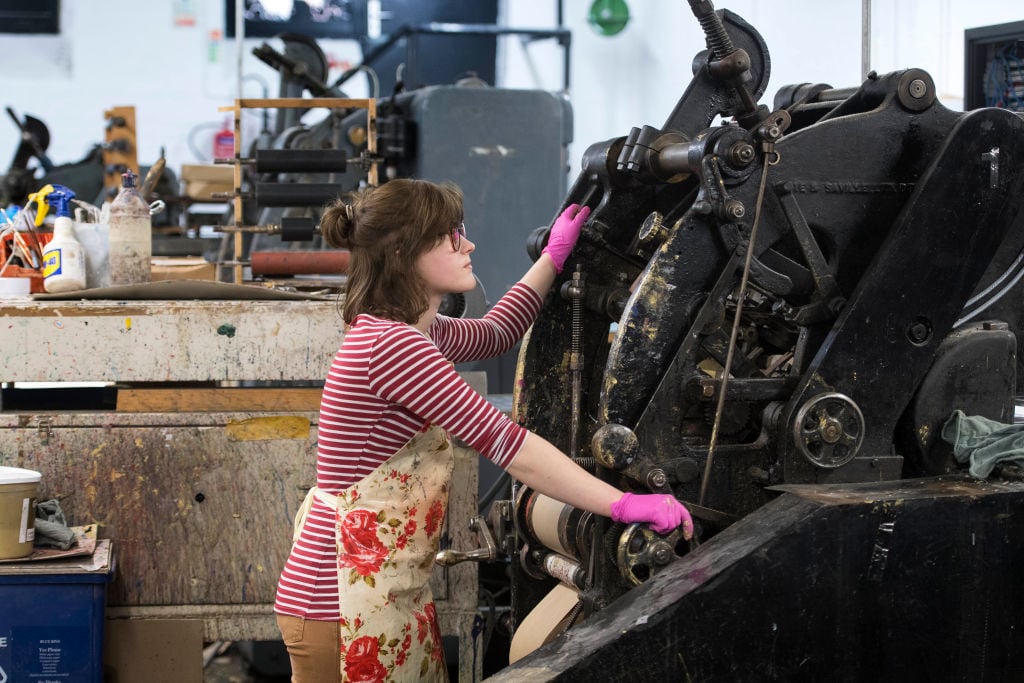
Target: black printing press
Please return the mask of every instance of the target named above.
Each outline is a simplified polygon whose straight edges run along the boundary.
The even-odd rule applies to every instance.
[[[938,102],[932,77],[920,68],[869,76],[856,88],[801,83],[780,89],[770,107],[759,103],[768,82],[770,55],[758,32],[736,14],[690,0],[708,43],[694,61],[694,78],[661,127],[643,126],[587,148],[579,175],[563,202],[591,206],[592,217],[520,353],[513,414],[602,478],[634,492],[670,492],[690,507],[698,526],[693,542],[561,507],[523,487],[491,511],[490,524],[512,557],[512,622],[520,627],[554,589],[573,589],[576,603],[553,623],[548,644],[517,661],[495,680],[956,680],[1018,675],[1024,596],[1012,568],[1021,566],[1024,496],[1018,467],[1005,462],[984,482],[971,477],[939,434],[955,410],[1013,424],[1020,352],[1024,234],[1024,118],[1003,108],[953,112]],[[548,235],[544,228],[530,238],[535,257]]]

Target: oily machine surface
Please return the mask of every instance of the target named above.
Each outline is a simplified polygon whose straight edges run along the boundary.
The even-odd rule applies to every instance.
[[[513,410],[518,421],[549,439],[599,476],[631,492],[670,492],[689,506],[698,524],[694,540],[623,525],[562,506],[519,485],[496,526],[512,538],[512,620],[539,642],[531,618],[557,589],[574,593],[545,645],[527,651],[494,680],[993,680],[1022,674],[1013,657],[1024,645],[1024,594],[1011,569],[1024,561],[1024,491],[1014,466],[1002,462],[986,480],[971,477],[939,434],[954,411],[1012,424],[1018,379],[1024,249],[1024,120],[1005,109],[952,112],[937,101],[934,80],[920,68],[870,76],[858,87],[801,84],[781,88],[770,107],[759,103],[769,78],[769,53],[757,31],[737,15],[697,0],[689,1],[708,43],[694,61],[694,78],[664,123],[590,146],[565,201],[592,207],[592,217],[521,351]],[[534,255],[547,237],[544,228],[530,237]]]

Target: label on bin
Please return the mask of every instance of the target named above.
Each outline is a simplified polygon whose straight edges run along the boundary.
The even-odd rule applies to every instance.
[[[70,681],[91,679],[95,664],[90,651],[90,632],[89,628],[55,627],[15,627],[6,632],[0,629],[0,683],[24,680],[36,683],[66,683]]]
[[[24,498],[22,505],[21,523],[19,530],[19,543],[34,542],[35,498]]]

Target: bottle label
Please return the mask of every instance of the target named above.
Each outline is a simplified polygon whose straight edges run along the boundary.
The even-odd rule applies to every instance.
[[[229,130],[222,130],[217,133],[214,138],[214,158],[219,159],[230,158],[234,156],[234,134]]]
[[[62,267],[62,259],[61,261],[62,250],[58,248],[48,252],[44,256],[43,270],[44,278],[49,278],[55,275],[59,275],[63,272]]]

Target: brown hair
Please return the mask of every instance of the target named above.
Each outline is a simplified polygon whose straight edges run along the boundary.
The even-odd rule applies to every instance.
[[[347,325],[361,313],[414,324],[429,306],[424,284],[415,267],[418,257],[435,246],[440,238],[448,238],[453,227],[463,222],[463,194],[451,183],[440,184],[418,179],[396,179],[348,195],[349,204],[340,199],[327,207],[320,223],[320,233],[329,246],[347,248],[351,251],[342,316]]]

